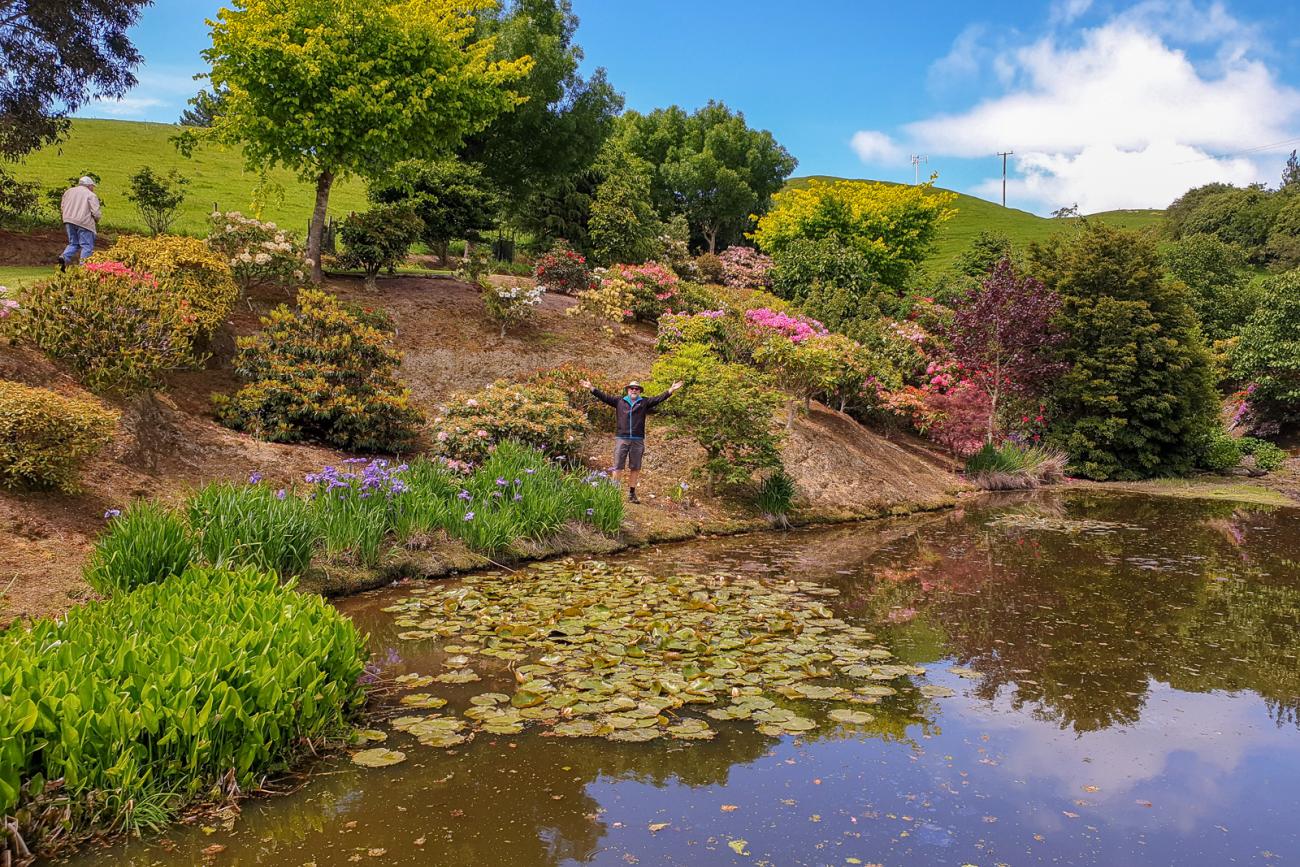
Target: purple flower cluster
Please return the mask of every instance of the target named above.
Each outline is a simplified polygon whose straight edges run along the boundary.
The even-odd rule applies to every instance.
[[[353,458],[343,462],[348,465],[359,468],[341,470],[333,466],[326,466],[320,472],[307,474],[304,481],[324,488],[324,494],[339,491],[340,496],[346,496],[348,492],[355,491],[364,499],[376,494],[382,494],[390,498],[405,492],[410,488],[400,475],[409,468],[405,463],[394,466],[386,459],[365,460]]]

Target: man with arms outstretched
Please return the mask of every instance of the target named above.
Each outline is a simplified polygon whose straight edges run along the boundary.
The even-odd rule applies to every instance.
[[[593,387],[591,381],[583,380],[579,385],[590,390],[594,397],[615,409],[616,421],[614,460],[614,479],[626,482],[630,502],[640,503],[637,494],[637,485],[640,479],[644,449],[646,415],[682,387],[683,381],[674,382],[665,393],[651,397],[645,397],[640,383],[636,381],[629,382],[625,387],[623,397],[616,397]]]

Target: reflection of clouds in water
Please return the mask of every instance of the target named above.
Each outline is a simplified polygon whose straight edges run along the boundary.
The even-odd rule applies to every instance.
[[[1293,741],[1267,717],[1263,704],[1228,693],[1186,693],[1154,681],[1149,684],[1150,694],[1137,724],[1074,735],[1027,712],[1016,712],[1002,695],[992,704],[966,709],[966,723],[993,734],[1002,745],[1000,770],[1012,779],[1055,785],[1059,796],[1069,800],[1084,799],[1097,806],[1076,811],[1084,813],[1097,807],[1107,808],[1107,822],[1143,827],[1155,823],[1188,834],[1237,798],[1233,790],[1245,783],[1235,773],[1251,755],[1293,749]],[[1052,810],[1044,810],[1042,816],[1048,828],[1062,827],[1067,819]],[[1158,811],[1152,814],[1136,801],[1150,800]],[[1097,786],[1097,792],[1086,792],[1084,786]]]

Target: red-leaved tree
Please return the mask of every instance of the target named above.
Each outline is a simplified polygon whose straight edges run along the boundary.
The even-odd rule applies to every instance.
[[[1067,365],[1058,358],[1056,351],[1065,337],[1054,322],[1061,303],[1058,296],[1035,278],[1018,275],[1009,259],[1003,258],[979,286],[973,289],[958,303],[948,336],[953,356],[960,365],[966,377],[988,397],[987,442],[993,440],[1000,408],[1007,398],[1037,398],[1045,384],[1061,373]]]

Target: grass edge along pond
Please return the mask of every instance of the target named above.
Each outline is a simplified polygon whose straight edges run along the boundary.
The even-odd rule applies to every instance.
[[[248,792],[323,742],[347,740],[367,694],[360,680],[367,656],[365,638],[320,595],[297,592],[295,581],[315,560],[373,566],[394,550],[442,531],[476,551],[498,553],[522,539],[542,540],[571,522],[587,523],[603,533],[617,533],[623,518],[622,491],[600,474],[568,470],[528,447],[505,441],[479,467],[420,459],[393,467],[387,460],[354,459],[306,477],[306,490],[274,490],[255,475],[246,484],[214,483],[195,492],[181,508],[144,500],[107,514],[108,524],[86,565],[86,578],[106,599],[75,608],[63,619],[46,619],[0,634],[0,850],[24,861],[72,845],[90,835],[160,830],[180,809]]]

